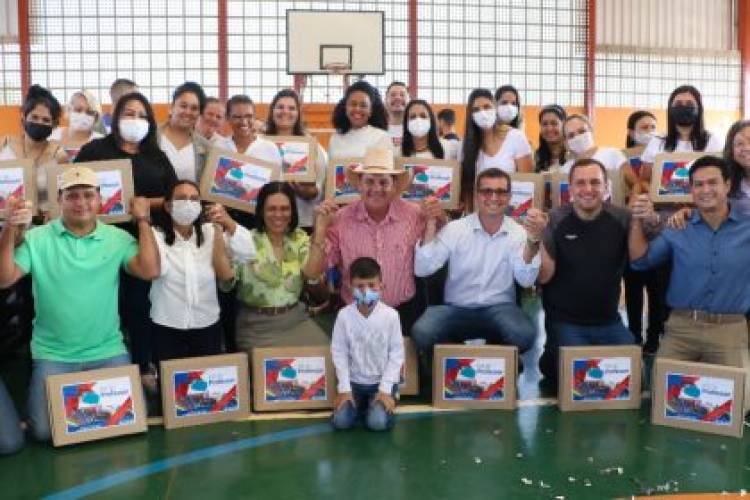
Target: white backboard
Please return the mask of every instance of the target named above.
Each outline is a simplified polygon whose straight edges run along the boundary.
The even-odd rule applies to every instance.
[[[326,74],[330,72],[324,67],[329,63],[348,63],[350,68],[344,72],[355,74],[384,74],[384,13],[380,11],[363,12],[300,10],[291,9],[286,11],[287,23],[287,74]]]

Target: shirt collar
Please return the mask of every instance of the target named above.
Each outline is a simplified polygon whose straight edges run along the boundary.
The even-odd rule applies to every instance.
[[[733,222],[737,222],[743,219],[742,218],[736,205],[730,202],[729,205],[730,210],[727,219]],[[703,222],[703,220],[698,209],[694,209],[692,214],[690,220],[692,224],[697,224]]]
[[[402,200],[398,199],[395,199],[390,202],[388,210],[385,217],[382,222],[379,223],[374,221],[369,215],[362,200],[358,201],[356,205],[355,212],[356,218],[361,222],[376,224],[391,222],[398,220],[398,208],[396,205]]]
[[[61,236],[66,233],[70,235],[75,238],[82,239],[86,239],[101,240],[102,238],[101,232],[102,224],[98,219],[96,222],[96,226],[94,230],[90,233],[84,236],[79,236],[74,234],[67,229],[64,225],[61,217],[59,217],[50,222],[53,229],[58,236]]]
[[[487,234],[492,237],[500,235],[506,235],[509,233],[510,229],[511,220],[509,216],[504,216],[502,223],[499,229],[495,234],[491,235],[487,233],[481,223],[478,213],[475,212],[467,216],[467,223],[473,231],[481,231]]]

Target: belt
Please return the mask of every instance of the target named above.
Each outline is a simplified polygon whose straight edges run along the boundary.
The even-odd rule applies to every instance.
[[[257,314],[271,316],[276,316],[287,312],[293,309],[297,306],[297,302],[289,305],[276,307],[260,307],[246,306],[246,309],[251,312]]]
[[[671,314],[690,319],[695,322],[718,324],[727,324],[745,322],[747,321],[745,315],[739,314],[726,314],[714,313],[698,310],[673,310]]]

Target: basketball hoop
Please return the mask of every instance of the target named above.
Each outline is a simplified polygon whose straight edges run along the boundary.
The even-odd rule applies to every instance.
[[[351,70],[351,64],[344,62],[329,62],[324,65],[323,69],[327,70],[330,74],[337,75],[341,75],[346,74],[348,70]]]

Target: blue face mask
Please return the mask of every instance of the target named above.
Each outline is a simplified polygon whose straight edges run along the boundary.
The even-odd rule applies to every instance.
[[[372,307],[379,301],[380,297],[379,292],[376,291],[368,287],[363,293],[359,288],[353,288],[353,297],[357,305],[364,305],[368,307]]]

